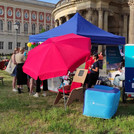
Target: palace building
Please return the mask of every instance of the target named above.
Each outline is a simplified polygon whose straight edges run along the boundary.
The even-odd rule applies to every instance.
[[[32,35],[40,33],[44,28],[46,31],[54,27],[54,21],[51,14],[54,8],[55,8],[55,4],[44,2],[39,1],[35,0],[0,0],[0,54],[5,54],[12,53],[15,47],[25,47],[27,50],[27,44],[29,40],[29,35]]]
[[[93,24],[104,30],[112,33],[118,35],[124,36],[126,39],[126,43],[128,42],[129,32],[129,24],[130,10],[128,2],[129,0],[60,0],[56,5],[56,7],[53,11],[53,14],[55,18],[55,26],[58,26],[62,24],[68,20],[77,12],[78,12],[86,19]],[[134,1],[132,0],[130,0],[130,1]]]

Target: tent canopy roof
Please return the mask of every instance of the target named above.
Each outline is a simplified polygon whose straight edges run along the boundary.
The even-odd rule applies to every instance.
[[[45,32],[40,34],[34,35],[29,36],[29,42],[43,42],[49,38],[63,35],[67,34],[72,33],[83,36],[88,37],[92,38],[91,39],[92,44],[97,44],[114,45],[121,45],[125,44],[125,37],[120,36],[116,35],[113,34],[105,31],[99,28],[86,20],[78,13],[76,13],[72,18],[63,24],[57,27]]]

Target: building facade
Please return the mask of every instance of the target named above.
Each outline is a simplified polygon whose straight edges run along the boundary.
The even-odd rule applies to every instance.
[[[0,0],[0,54],[5,54],[12,53],[15,47],[26,47],[27,50],[27,43],[29,40],[29,35],[32,35],[40,33],[43,29],[48,30],[54,27],[54,21],[51,14],[54,8],[55,8],[55,4],[48,3],[44,2],[40,2],[36,0]]]
[[[104,30],[112,33],[118,35],[124,36],[126,39],[126,43],[128,42],[129,30],[129,21],[130,11],[128,3],[128,0],[61,0],[56,4],[56,8],[53,10],[53,14],[55,18],[55,26],[56,26],[60,25],[68,20],[77,12],[78,12],[86,19],[90,22]]]

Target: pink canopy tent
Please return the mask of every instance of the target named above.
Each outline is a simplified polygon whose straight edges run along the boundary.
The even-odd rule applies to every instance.
[[[62,76],[67,74],[69,70],[70,71],[73,72],[73,71],[88,59],[89,55],[90,57],[91,43],[90,38],[85,37],[74,34],[68,34],[66,35],[60,36],[48,39],[40,45],[33,49],[28,53],[28,56],[26,61],[23,67],[23,71],[27,74],[29,75],[36,80],[37,80],[38,76],[41,80],[49,79],[50,78]]]

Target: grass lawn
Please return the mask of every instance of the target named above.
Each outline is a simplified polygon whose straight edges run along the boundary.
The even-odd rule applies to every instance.
[[[66,111],[64,109],[63,100],[62,100],[55,106],[53,105],[56,95],[55,93],[50,93],[50,95],[46,97],[33,98],[33,97],[28,95],[27,89],[28,88],[24,87],[24,93],[20,94],[12,92],[11,82],[12,78],[4,71],[0,71],[0,76],[4,76],[4,85],[3,87],[0,80],[0,134],[56,134],[61,134],[65,133],[66,134],[134,134],[134,100],[128,100],[126,104],[123,104],[120,100],[119,107],[116,114],[113,118],[108,120],[96,118],[88,117],[82,115],[83,109],[83,104],[77,101],[68,107]]]

